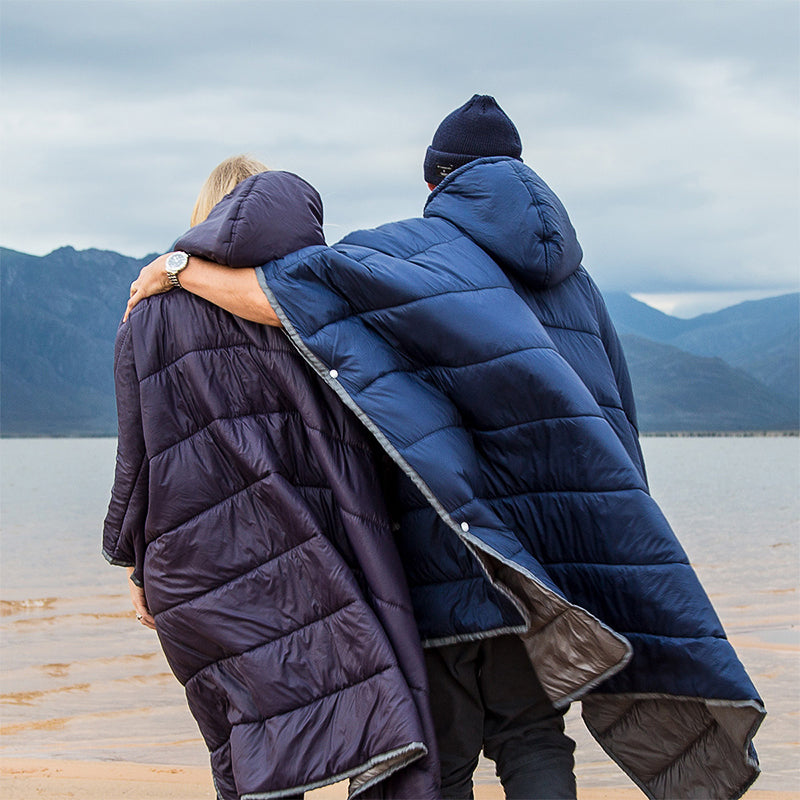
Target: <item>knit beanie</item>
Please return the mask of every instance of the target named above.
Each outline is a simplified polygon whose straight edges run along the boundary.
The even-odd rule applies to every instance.
[[[425,181],[436,186],[448,173],[475,159],[490,156],[508,156],[520,160],[522,148],[518,130],[492,96],[476,94],[466,103],[444,118],[434,134],[431,146],[427,149],[424,165]]]

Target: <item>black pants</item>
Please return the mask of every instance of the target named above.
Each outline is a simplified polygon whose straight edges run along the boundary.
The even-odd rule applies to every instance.
[[[564,712],[556,710],[544,693],[519,636],[509,635],[429,649],[425,650],[433,714],[441,760],[443,797],[450,799],[472,798],[472,778],[481,750],[494,762],[507,798],[518,800],[574,800],[576,793],[574,773],[574,742],[564,734]]]

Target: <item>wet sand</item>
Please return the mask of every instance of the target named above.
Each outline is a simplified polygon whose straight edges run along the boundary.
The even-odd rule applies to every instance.
[[[181,688],[170,672],[153,634],[136,625],[126,597],[108,596],[39,604],[8,614],[4,621],[15,619],[18,625],[5,628],[6,635],[23,628],[29,656],[13,664],[5,662],[0,697],[0,797],[10,800],[77,798],[153,800],[214,800],[207,752],[186,706]],[[773,612],[770,616],[754,614],[754,607],[739,603],[730,608],[733,598],[720,592],[715,600],[743,625],[732,641],[760,690],[770,713],[755,739],[764,771],[746,799],[800,798],[800,782],[797,777],[800,646],[796,645],[797,615],[792,610],[797,594],[771,591],[761,599]],[[580,703],[574,703],[567,716],[567,731],[576,742],[576,772],[581,800],[630,800],[645,797],[601,750],[580,720]],[[66,638],[58,641],[60,632],[77,633],[79,618],[107,644],[114,630],[124,642],[116,653],[98,656],[86,631],[72,642],[84,658],[77,657]],[[503,796],[490,761],[482,760],[475,775],[476,799],[492,800]],[[347,797],[344,784],[310,793],[309,798],[336,800]],[[106,611],[98,615],[80,613],[87,607]],[[40,632],[48,643],[37,642],[33,632]]]
[[[122,762],[111,763],[26,759],[4,759],[0,764],[0,794],[6,800],[27,800],[37,797],[59,800],[78,798],[84,800],[214,800],[215,795],[209,784],[209,774],[206,769],[195,767],[170,767]],[[635,788],[583,788],[578,791],[579,800],[636,800],[645,796]],[[306,794],[308,800],[346,800],[346,783],[340,783]],[[747,795],[748,800],[799,800],[800,792],[761,791],[753,789]],[[499,785],[476,784],[475,800],[501,800],[503,793]]]

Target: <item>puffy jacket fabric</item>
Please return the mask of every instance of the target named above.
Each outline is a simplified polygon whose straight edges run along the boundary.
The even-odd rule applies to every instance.
[[[759,774],[751,740],[764,714],[763,704],[731,646],[685,554],[647,488],[630,382],[621,349],[599,292],[581,264],[582,252],[564,207],[539,176],[515,159],[482,158],[451,173],[430,195],[423,217],[352,234],[333,248],[317,247],[262,266],[261,284],[297,348],[360,418],[405,474],[398,541],[410,579],[418,623],[428,645],[519,630],[544,688],[557,706],[582,696],[584,721],[600,743],[649,797],[739,797]]]
[[[281,331],[246,322],[179,290],[141,302],[118,331],[115,362],[119,431],[116,477],[104,530],[103,553],[112,564],[135,566],[134,577],[143,586],[168,663],[181,683],[209,750],[217,793],[224,799],[282,797],[349,777],[351,796],[437,798],[437,760],[428,705],[423,658],[409,598],[382,497],[374,444],[352,415],[306,365]],[[259,230],[253,221],[278,212],[306,224],[304,236],[291,235],[284,247],[322,242],[314,189],[288,173],[265,173],[243,183],[181,242],[224,260],[231,247],[250,264],[276,243],[281,228]],[[246,243],[237,238],[236,229],[249,231]]]

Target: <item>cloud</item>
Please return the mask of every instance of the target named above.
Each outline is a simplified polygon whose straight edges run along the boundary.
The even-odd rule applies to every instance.
[[[781,91],[755,82],[737,59],[676,58],[674,53],[650,50],[635,59],[640,72],[670,85],[679,102],[656,109],[642,108],[623,130],[601,124],[586,126],[546,142],[546,162],[560,171],[559,178],[581,235],[588,243],[587,258],[614,288],[635,287],[637,291],[673,291],[687,284],[710,288],[724,286],[735,288],[782,287],[796,283],[798,190],[797,109]]]
[[[3,80],[1,149],[4,189],[0,211],[2,244],[39,254],[64,244],[104,247],[135,255],[166,249],[184,228],[198,188],[214,164],[234,152],[251,152],[272,166],[299,172],[319,188],[326,204],[326,233],[332,241],[350,230],[419,214],[426,196],[420,163],[440,118],[476,92],[493,93],[524,135],[524,159],[560,193],[573,218],[593,272],[606,286],[641,292],[764,289],[797,285],[798,151],[798,8],[794,2],[613,2],[568,0],[527,2],[281,2],[4,0],[0,53]]]

